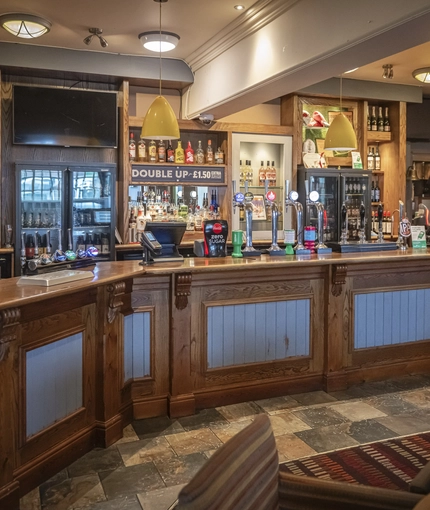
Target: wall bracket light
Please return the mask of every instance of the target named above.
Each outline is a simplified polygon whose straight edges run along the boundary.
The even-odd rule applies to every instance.
[[[22,13],[8,13],[0,16],[0,24],[5,30],[17,37],[28,39],[40,37],[50,31],[52,24],[47,20],[38,16]]]

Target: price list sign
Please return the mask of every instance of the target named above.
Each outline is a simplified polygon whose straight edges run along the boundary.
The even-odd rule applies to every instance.
[[[191,184],[225,184],[225,166],[215,167],[199,166],[195,165],[187,167],[170,165],[171,166],[144,166],[132,165],[132,173],[131,180],[132,184],[138,184],[155,183],[160,184],[164,183]]]

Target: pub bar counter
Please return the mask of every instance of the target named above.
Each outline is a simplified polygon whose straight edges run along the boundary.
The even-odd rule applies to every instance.
[[[133,261],[100,263],[95,269],[94,278],[47,288],[17,285],[18,278],[1,281],[0,292],[0,508],[19,509],[19,498],[96,446],[107,447],[122,437],[123,428],[134,419],[167,415],[174,418],[193,414],[197,409],[314,390],[337,391],[365,380],[382,380],[402,373],[430,373],[430,317],[426,306],[430,298],[430,250],[314,255],[302,258],[291,256],[234,259],[230,257],[215,259],[191,258],[180,262],[142,266]]]

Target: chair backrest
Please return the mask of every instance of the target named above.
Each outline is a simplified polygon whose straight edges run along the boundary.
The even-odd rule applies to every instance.
[[[269,418],[265,415],[259,415],[246,427],[218,449],[188,484],[179,492],[177,510],[273,510],[278,509],[278,477],[279,465],[277,449]]]

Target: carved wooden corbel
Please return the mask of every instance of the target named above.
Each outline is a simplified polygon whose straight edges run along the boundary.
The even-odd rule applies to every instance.
[[[9,348],[9,343],[17,339],[16,332],[16,327],[19,324],[21,316],[21,312],[19,308],[10,308],[12,309],[0,310],[0,363],[5,358],[8,352]]]
[[[334,296],[337,297],[342,293],[342,287],[346,282],[347,269],[347,265],[334,265],[332,269],[332,287],[331,291]]]
[[[191,290],[192,276],[190,272],[185,274],[175,274],[175,294],[176,298],[175,303],[177,309],[182,310],[186,308],[188,304],[188,298],[191,294]]]
[[[110,295],[109,299],[108,314],[108,323],[112,323],[115,319],[120,310],[123,305],[123,302],[121,297],[125,292],[126,285],[124,281],[120,282],[108,285],[107,290]]]

